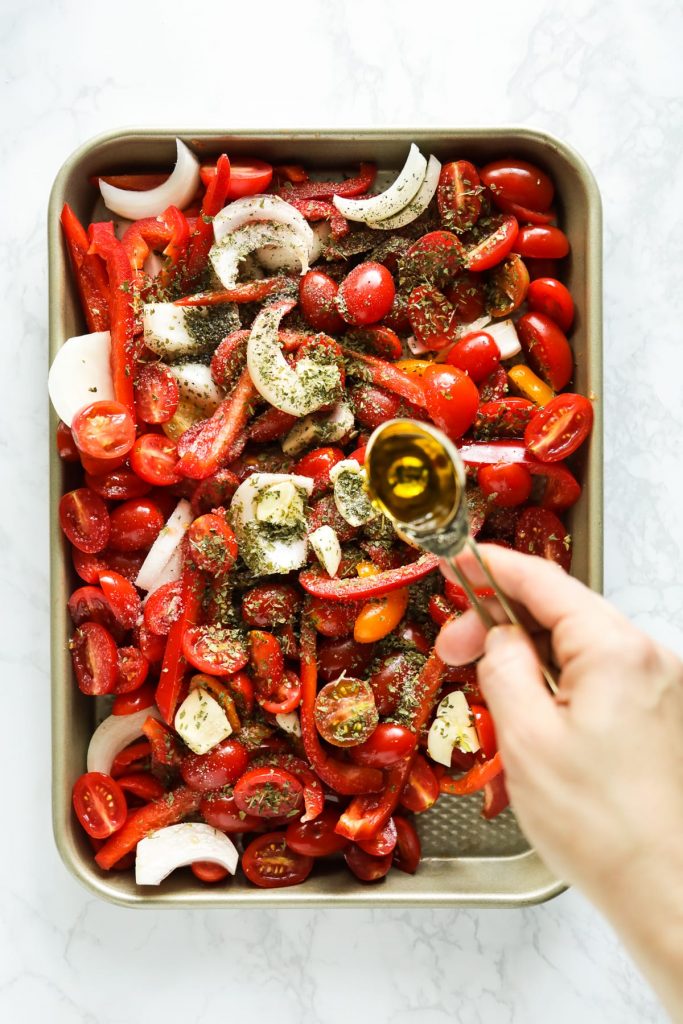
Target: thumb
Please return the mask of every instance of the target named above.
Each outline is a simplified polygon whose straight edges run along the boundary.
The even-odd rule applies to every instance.
[[[508,739],[525,743],[540,732],[549,729],[557,719],[557,708],[545,685],[536,652],[531,641],[518,627],[511,625],[500,625],[489,630],[486,637],[485,653],[477,665],[478,677],[482,692],[491,711],[504,754]]]

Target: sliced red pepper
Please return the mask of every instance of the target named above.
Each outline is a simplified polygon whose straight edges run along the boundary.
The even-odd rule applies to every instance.
[[[328,220],[333,238],[338,239],[348,234],[350,230],[349,222],[337,209],[332,202],[322,199],[299,199],[289,196],[286,191],[282,196],[303,215],[306,220],[313,221]]]
[[[170,727],[150,716],[145,721],[142,726],[142,731],[149,741],[153,760],[167,767],[179,767],[183,756],[182,750],[177,737]]]
[[[105,265],[99,255],[89,253],[89,242],[85,230],[69,205],[65,203],[61,215],[61,222],[84,314],[89,331],[94,332],[108,330],[110,321],[109,306],[109,284]]]
[[[299,581],[305,590],[314,596],[330,600],[349,602],[378,598],[395,590],[405,587],[422,579],[438,568],[439,560],[437,555],[429,553],[423,555],[414,562],[367,577],[338,579],[329,577],[317,566],[302,571],[299,576]]]
[[[265,443],[278,439],[288,432],[297,421],[298,417],[271,406],[255,419],[248,429],[248,436],[251,441]]]
[[[111,345],[111,364],[115,399],[128,408],[134,421],[136,417],[133,385],[135,365],[139,350],[135,337],[135,317],[133,307],[133,291],[131,266],[123,245],[115,236],[113,222],[99,222],[89,226],[90,253],[96,253],[105,259],[109,282],[109,302]]]
[[[490,820],[494,818],[509,806],[509,796],[506,785],[504,772],[502,772],[484,786],[484,797],[482,809],[482,814],[485,818]]]
[[[364,370],[363,379],[367,380],[373,384],[391,391],[413,405],[424,408],[427,404],[423,388],[415,378],[395,365],[380,358],[356,351],[342,346],[343,353],[357,362],[362,364]]]
[[[185,672],[187,666],[182,651],[182,642],[186,628],[197,622],[200,604],[201,578],[193,566],[185,566],[182,579],[183,609],[177,620],[172,625],[168,637],[158,684],[155,696],[156,702],[164,720],[168,725],[172,722],[178,704]]]
[[[277,176],[291,183],[298,184],[305,182],[309,180],[309,176],[303,166],[298,164],[281,164],[279,165],[274,165],[273,170]]]
[[[120,776],[117,780],[118,784],[123,790],[147,802],[161,799],[165,793],[164,786],[153,776],[148,772],[133,772]]]
[[[230,161],[226,154],[222,154],[217,160],[216,173],[209,182],[188,248],[186,264],[183,276],[183,285],[186,290],[200,277],[206,266],[209,251],[214,242],[213,219],[224,206],[227,198],[230,181]]]
[[[157,830],[174,824],[198,810],[202,794],[185,787],[178,787],[161,799],[130,812],[122,828],[111,837],[100,849],[94,858],[102,869],[109,870],[126,854],[133,850],[141,839]]]
[[[315,703],[317,692],[316,636],[314,627],[305,613],[302,618],[301,639],[301,668],[302,700],[300,708],[300,719],[304,749],[312,768],[322,781],[340,794],[350,795],[381,791],[383,784],[383,775],[381,771],[341,761],[328,754],[321,742],[315,722]]]
[[[148,739],[142,739],[131,744],[118,753],[113,760],[110,773],[113,778],[117,778],[121,775],[131,770],[131,766],[138,765],[138,762],[146,762],[151,754],[151,747]]]
[[[469,795],[481,790],[504,770],[499,751],[492,758],[486,761],[477,763],[461,777],[455,778],[447,774],[443,775],[439,782],[441,792],[454,795]]]
[[[158,217],[151,217],[138,220],[129,226],[123,236],[121,242],[128,255],[132,268],[140,271],[151,250],[162,251],[175,265],[184,254],[190,235],[189,225],[183,213],[176,206],[171,206]]]
[[[335,195],[348,198],[357,196],[367,192],[374,182],[377,168],[374,163],[361,163],[358,176],[341,182],[327,182],[309,181],[299,184],[285,184],[280,190],[280,194],[286,201],[308,199],[330,199]]]
[[[231,447],[245,428],[251,414],[252,403],[258,394],[245,367],[232,393],[219,406],[212,416],[201,424],[201,429],[189,436],[189,431],[181,436],[178,443],[179,460],[175,469],[182,475],[194,479],[204,479],[217,471],[225,461],[230,461]]]
[[[284,276],[277,276],[270,278],[240,283],[232,288],[218,291],[204,292],[182,297],[176,300],[174,304],[182,307],[209,306],[231,303],[247,303],[260,301],[280,291],[290,283],[290,279]]]
[[[94,187],[98,188],[101,181],[118,188],[131,191],[147,191],[157,187],[167,181],[169,177],[168,171],[158,173],[149,173],[91,176],[89,180]]]

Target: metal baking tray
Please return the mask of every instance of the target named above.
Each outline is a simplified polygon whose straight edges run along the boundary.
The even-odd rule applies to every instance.
[[[573,246],[563,274],[577,305],[577,321],[571,338],[576,358],[576,388],[596,399],[593,437],[577,468],[585,488],[581,499],[570,513],[569,524],[575,539],[573,573],[597,591],[602,588],[602,478],[601,203],[597,185],[587,165],[572,148],[550,135],[526,128],[480,128],[257,131],[133,129],[107,133],[86,143],[68,158],[55,179],[49,206],[50,359],[67,337],[85,330],[61,235],[58,214],[67,200],[81,219],[89,220],[97,195],[87,179],[94,174],[173,167],[177,135],[202,158],[226,151],[231,155],[252,155],[274,162],[303,161],[309,168],[351,169],[362,160],[375,159],[381,169],[402,167],[410,141],[443,160],[466,158],[478,163],[508,155],[528,159],[548,171],[556,184],[561,223]],[[435,808],[417,819],[425,856],[415,877],[395,870],[379,884],[363,885],[341,865],[319,863],[307,882],[295,888],[259,890],[238,877],[217,888],[201,885],[187,869],[175,873],[159,887],[136,888],[132,872],[102,872],[94,862],[91,848],[71,809],[73,780],[84,771],[87,745],[97,718],[96,702],[80,693],[73,680],[67,643],[71,629],[66,602],[74,581],[69,554],[58,525],[57,506],[61,493],[70,486],[69,467],[58,459],[54,442],[55,416],[52,412],[50,439],[50,512],[52,629],[53,823],[57,847],[67,868],[86,888],[103,899],[133,907],[494,906],[521,906],[548,900],[565,889],[523,837],[510,810],[491,823],[480,817],[480,795],[464,798],[442,796]]]

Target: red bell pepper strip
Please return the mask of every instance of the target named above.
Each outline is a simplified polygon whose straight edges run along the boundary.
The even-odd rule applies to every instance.
[[[281,197],[289,201],[293,199],[330,199],[335,195],[343,197],[354,197],[367,192],[374,182],[376,171],[376,165],[371,163],[361,163],[358,176],[341,182],[326,182],[310,181],[294,185],[285,184],[280,190]]]
[[[253,421],[247,432],[249,440],[259,443],[266,443],[278,439],[288,432],[297,421],[298,417],[287,413],[274,407],[270,407]]]
[[[142,839],[159,829],[175,824],[198,810],[202,794],[182,786],[167,794],[161,799],[130,812],[122,828],[111,836],[96,854],[95,860],[102,869],[109,870],[126,854],[133,850]]]
[[[177,737],[170,727],[150,716],[142,725],[142,731],[149,741],[153,760],[167,767],[179,767],[182,760],[182,751]]]
[[[181,613],[171,627],[168,637],[158,684],[155,695],[155,700],[165,722],[171,725],[179,700],[187,664],[182,653],[182,642],[187,627],[197,622],[201,599],[202,578],[193,565],[186,564],[182,578],[182,587],[183,605]]]
[[[133,385],[136,360],[139,352],[135,337],[135,318],[133,304],[132,272],[129,260],[122,243],[115,237],[113,222],[101,222],[89,225],[90,253],[96,253],[105,259],[109,281],[109,301],[111,344],[111,364],[115,399],[128,408],[135,422],[136,417]]]
[[[259,280],[240,283],[229,289],[199,293],[193,295],[185,296],[175,300],[175,305],[183,307],[210,306],[228,303],[247,303],[260,301],[280,291],[290,283],[290,279],[283,275]]]
[[[539,475],[546,478],[546,489],[541,505],[554,511],[562,511],[574,504],[581,495],[581,486],[564,464],[560,462],[550,464],[539,461],[527,450],[523,442],[502,440],[493,442],[469,442],[459,446],[460,456],[467,465],[478,466],[501,463],[508,464],[512,463],[525,465],[533,475]]]
[[[322,781],[343,796],[380,791],[383,785],[383,773],[377,769],[365,767],[341,761],[328,754],[321,743],[315,722],[315,704],[317,689],[316,633],[313,626],[304,611],[301,630],[301,675],[302,697],[300,708],[300,717],[303,745],[312,768]]]
[[[109,330],[109,285],[105,266],[100,256],[89,253],[89,242],[85,230],[69,205],[65,203],[60,218],[86,322],[90,332]]]
[[[146,762],[151,754],[151,747],[148,739],[137,741],[125,748],[116,755],[113,761],[110,773],[113,778],[117,778],[130,770],[132,765],[137,764],[137,762]]]
[[[356,351],[342,346],[342,350],[346,356],[361,364],[363,368],[363,378],[376,386],[382,387],[398,395],[406,401],[413,405],[424,408],[427,404],[423,388],[416,379],[395,365],[380,358]]]
[[[298,199],[290,196],[285,192],[282,196],[303,215],[306,220],[313,221],[328,220],[333,238],[338,239],[348,234],[350,230],[349,222],[337,209],[331,201],[320,199]]]
[[[185,441],[187,432],[181,436],[178,442],[178,452],[180,456],[176,469],[184,476],[194,479],[203,479],[215,473],[221,466],[224,460],[229,461],[232,446],[244,429],[251,414],[252,403],[258,394],[245,367],[232,393],[218,406],[212,417],[202,424],[202,430]]]
[[[506,785],[504,772],[502,772],[484,786],[484,797],[482,809],[482,814],[485,818],[490,820],[494,818],[509,806],[509,796]]]
[[[309,180],[309,176],[302,165],[294,164],[282,164],[278,165],[274,165],[273,170],[277,176],[291,183],[299,184]]]
[[[200,215],[197,219],[193,235],[190,239],[183,279],[183,286],[186,291],[204,271],[207,261],[209,251],[214,242],[213,219],[224,206],[227,198],[230,181],[230,161],[226,154],[222,154],[217,160],[216,173],[208,185],[202,204]]]
[[[150,173],[90,176],[89,182],[98,189],[100,182],[104,182],[118,188],[133,191],[147,191],[157,187],[167,181],[170,173]]]
[[[189,237],[189,226],[185,217],[178,208],[171,206],[158,217],[150,217],[136,221],[127,228],[121,240],[129,258],[132,267],[136,270],[141,269],[151,249],[161,250],[175,262],[184,253]]]
[[[461,777],[455,778],[447,774],[442,775],[439,783],[440,792],[455,795],[469,795],[481,790],[504,770],[499,750],[493,757],[486,761],[477,763]]]
[[[395,590],[405,587],[422,579],[438,568],[439,556],[427,552],[415,561],[394,569],[390,569],[371,576],[339,579],[328,577],[318,566],[303,570],[299,576],[299,581],[306,591],[316,597],[334,601],[349,602],[361,601],[381,597]]]

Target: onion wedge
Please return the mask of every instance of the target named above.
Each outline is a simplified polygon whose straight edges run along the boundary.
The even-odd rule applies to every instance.
[[[200,860],[222,865],[231,875],[235,873],[239,857],[235,845],[224,833],[213,827],[201,822],[184,822],[159,829],[138,842],[136,851],[135,880],[138,885],[157,885],[176,869]]]
[[[91,737],[87,753],[87,772],[95,771],[110,775],[113,762],[117,754],[141,735],[144,722],[150,717],[161,720],[161,715],[155,705],[127,715],[111,715],[102,721]]]
[[[107,209],[118,215],[134,221],[144,218],[158,216],[172,204],[181,210],[189,204],[199,186],[199,161],[189,149],[180,139],[176,139],[177,149],[177,158],[175,167],[169,178],[162,184],[155,188],[147,191],[130,191],[117,188],[100,180],[99,185],[101,194]]]
[[[334,195],[333,201],[338,210],[348,219],[365,223],[381,221],[397,214],[411,202],[420,188],[426,175],[427,161],[413,142],[405,164],[393,184],[381,194],[365,199],[349,199]]]
[[[227,235],[248,224],[260,222],[270,222],[284,225],[299,235],[311,252],[315,241],[313,230],[300,212],[294,207],[278,196],[262,194],[240,198],[229,204],[214,219],[213,225],[215,240],[219,242]]]
[[[265,575],[289,572],[305,564],[307,557],[307,542],[305,534],[305,519],[302,512],[299,536],[295,531],[291,537],[281,537],[258,517],[258,507],[267,492],[274,494],[278,487],[291,491],[290,485],[309,496],[313,487],[313,480],[309,477],[287,474],[252,473],[237,489],[231,503],[230,512],[242,557],[251,570]],[[283,509],[283,517],[287,517],[289,509]]]
[[[48,390],[52,404],[58,416],[69,426],[77,411],[95,401],[114,400],[114,391],[110,361],[111,344],[109,330],[70,338],[59,349],[50,368],[48,379]]]
[[[303,451],[308,445],[325,443],[330,444],[340,440],[353,429],[355,422],[353,411],[346,402],[340,401],[327,415],[318,415],[310,414],[297,422],[283,439],[281,443],[283,452],[287,455],[295,456]]]
[[[187,530],[194,518],[190,504],[187,500],[181,499],[154,542],[141,567],[135,580],[135,585],[141,589],[151,591],[158,588],[158,579],[170,561],[177,553]]]
[[[195,362],[189,362],[170,366],[170,371],[177,380],[180,397],[200,409],[205,416],[211,416],[225,396],[223,390],[217,386],[212,376],[210,368],[206,364]]]
[[[485,327],[485,331],[493,338],[499,350],[501,359],[506,360],[515,356],[521,352],[521,346],[515,326],[514,322],[510,319],[493,323]]]
[[[373,229],[384,230],[398,229],[412,222],[425,212],[435,193],[438,185],[441,168],[441,164],[434,156],[430,155],[425,176],[417,192],[410,202],[396,214],[379,221],[369,221],[368,226]]]
[[[283,247],[292,251],[301,267],[301,275],[309,270],[309,254],[312,243],[305,242],[299,233],[287,225],[270,221],[248,223],[226,235],[210,249],[209,259],[216,274],[225,288],[230,288],[236,285],[240,263],[247,255],[265,246]]]

